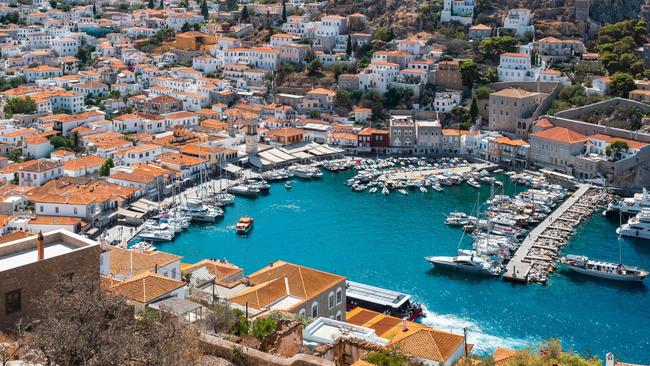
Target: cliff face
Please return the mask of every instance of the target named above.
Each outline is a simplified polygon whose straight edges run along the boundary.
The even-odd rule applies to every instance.
[[[602,23],[609,23],[616,22],[627,19],[633,19],[638,17],[641,9],[645,2],[645,0],[591,0],[590,17],[593,19]]]

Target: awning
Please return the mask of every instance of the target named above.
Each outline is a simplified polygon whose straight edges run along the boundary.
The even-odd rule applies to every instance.
[[[223,163],[218,165],[220,168],[230,173],[237,173],[241,171],[243,169],[240,167],[230,163],[227,163],[223,164]]]
[[[119,208],[117,212],[120,216],[132,218],[141,219],[144,215],[144,213],[132,211],[127,209],[121,208]]]

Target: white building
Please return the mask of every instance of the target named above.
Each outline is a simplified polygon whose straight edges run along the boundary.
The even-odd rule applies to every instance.
[[[452,22],[458,22],[464,25],[471,25],[473,20],[475,3],[475,0],[443,0],[443,9],[441,12],[441,22],[445,23]]]
[[[539,75],[540,68],[532,68],[530,55],[522,53],[504,53],[500,55],[500,62],[498,70],[499,81],[536,81]]]
[[[434,110],[437,112],[448,113],[461,104],[462,100],[462,92],[454,91],[447,91],[443,92],[436,92],[434,102]]]
[[[531,24],[531,12],[529,9],[519,8],[514,9],[510,9],[504,21],[503,29],[510,29],[514,31],[517,36],[524,36],[527,32],[534,33],[534,28]]]

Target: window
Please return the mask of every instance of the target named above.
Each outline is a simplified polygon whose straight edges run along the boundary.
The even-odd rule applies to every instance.
[[[21,293],[21,288],[16,290],[5,293],[5,315],[9,315],[21,311],[22,304]]]
[[[336,291],[336,304],[338,305],[342,303],[342,289],[340,288],[339,287]]]
[[[55,213],[59,213],[59,207],[57,207],[59,206],[55,207]]]
[[[39,211],[42,212],[43,212],[44,208],[43,206],[39,206]]]
[[[74,214],[77,214],[78,212],[77,208],[75,206],[74,210]]]
[[[306,317],[306,311],[303,307],[303,309],[300,309],[299,314],[299,316],[304,317]]]
[[[311,313],[312,318],[317,318],[319,313],[318,310],[318,302],[314,302],[313,304],[312,302]]]
[[[335,299],[334,292],[330,292],[330,294],[328,296],[328,305],[329,309],[332,309],[335,305]]]

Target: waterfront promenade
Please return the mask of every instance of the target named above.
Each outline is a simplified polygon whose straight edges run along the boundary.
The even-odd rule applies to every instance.
[[[409,171],[405,172],[391,172],[384,174],[377,179],[380,181],[403,180],[411,180],[418,179],[429,176],[443,175],[444,174],[449,173],[461,175],[475,171],[496,169],[498,167],[491,163],[479,163],[467,166],[448,168],[433,169]]]
[[[593,186],[584,184],[579,186],[578,190],[571,196],[542,222],[529,233],[508,263],[503,279],[508,281],[521,282],[530,282],[528,277],[533,266],[535,258],[531,258],[529,254],[534,247],[537,246],[538,239],[545,238],[544,233],[547,229],[553,228],[558,220],[562,220],[561,216],[572,208]],[[540,258],[536,260],[546,260],[547,258]],[[562,245],[565,243],[558,243]]]

